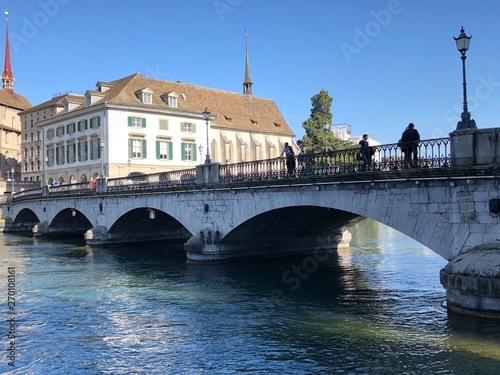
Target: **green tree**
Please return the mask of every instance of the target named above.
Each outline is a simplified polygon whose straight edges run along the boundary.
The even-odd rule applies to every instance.
[[[323,126],[326,124],[330,125],[332,121],[333,116],[330,109],[333,99],[331,98],[326,90],[322,90],[311,98],[312,105],[310,118],[303,122],[302,125],[306,133],[303,137],[303,139],[298,141],[299,146],[305,146],[309,153],[313,153],[324,152],[326,144],[328,145],[328,151],[351,148],[355,147],[352,142],[342,140],[334,136],[332,131],[329,130],[325,131]]]

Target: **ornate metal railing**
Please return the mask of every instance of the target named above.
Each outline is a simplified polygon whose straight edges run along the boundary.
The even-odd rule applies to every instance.
[[[360,148],[349,149],[302,155],[297,155],[292,158],[278,158],[220,166],[220,182],[227,182],[276,179],[288,177],[298,177],[316,175],[326,175],[359,172],[398,170],[410,168],[437,168],[450,167],[450,159],[449,138],[440,138],[420,141],[417,146],[418,160],[412,160],[409,154],[406,160],[404,151],[414,144],[390,144],[370,147],[363,151],[365,158],[361,153]]]
[[[188,169],[186,170],[181,170],[134,176],[129,177],[111,178],[107,180],[107,191],[116,191],[158,188],[176,186],[185,186],[196,185],[196,169]]]
[[[304,155],[297,155],[292,158],[278,158],[223,165],[219,165],[219,182],[224,183],[258,180],[274,180],[286,178],[297,178],[348,173],[399,170],[414,168],[443,168],[450,167],[450,153],[449,138],[440,138],[420,141],[417,146],[418,160],[405,159],[404,151],[412,144],[390,144],[370,147],[364,151],[365,158],[359,157],[361,148],[357,148]],[[106,181],[106,186],[103,191],[116,191],[141,190],[168,187],[196,186],[196,169],[180,170],[127,177],[111,178]],[[91,194],[96,190],[95,183],[86,182],[74,184],[48,187],[48,196]],[[44,189],[40,188],[16,193],[12,195],[14,199],[26,199],[41,196]]]

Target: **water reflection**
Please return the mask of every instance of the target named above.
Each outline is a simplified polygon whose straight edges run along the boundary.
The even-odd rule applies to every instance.
[[[496,374],[500,359],[500,330],[498,323],[447,314],[439,305],[446,295],[439,282],[438,271],[447,263],[429,250],[400,234],[369,220],[352,229],[353,237],[350,249],[312,260],[310,256],[216,265],[187,264],[182,247],[156,245],[107,248],[89,248],[78,242],[53,242],[0,235],[0,263],[3,267],[14,262],[24,272],[20,282],[20,358],[17,373],[62,374],[168,374],[172,373],[207,374],[234,373],[263,374],[386,374],[390,373],[423,374]],[[0,374],[12,370],[1,362]]]

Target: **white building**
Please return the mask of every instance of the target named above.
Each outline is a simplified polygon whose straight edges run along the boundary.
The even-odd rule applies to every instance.
[[[117,177],[132,174],[146,174],[191,168],[205,161],[208,139],[211,161],[224,164],[278,157],[285,142],[293,143],[294,135],[272,100],[255,97],[251,95],[251,83],[246,76],[243,95],[177,82],[170,82],[147,78],[137,73],[111,82],[97,82],[95,90],[87,90],[83,103],[71,95],[63,99],[63,110],[36,123],[43,131],[43,160],[47,160],[44,173],[48,183],[56,179],[61,183],[85,181],[103,173],[107,177]],[[211,120],[207,123],[203,115],[206,108],[211,112]]]

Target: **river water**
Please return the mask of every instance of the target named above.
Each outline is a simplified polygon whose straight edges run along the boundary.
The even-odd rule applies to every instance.
[[[1,297],[0,320],[0,374],[11,374],[354,374],[500,374],[500,322],[449,314],[441,306],[446,294],[439,282],[439,271],[447,262],[426,248],[403,235],[368,219],[352,229],[351,248],[334,254],[217,265],[187,265],[182,247],[155,245],[106,248],[89,248],[76,241],[52,241],[0,234]],[[8,305],[8,286],[15,289],[15,306]],[[15,285],[8,284],[7,273],[15,269]],[[9,332],[15,332],[14,350],[10,347]],[[14,353],[15,364],[7,356]]]

